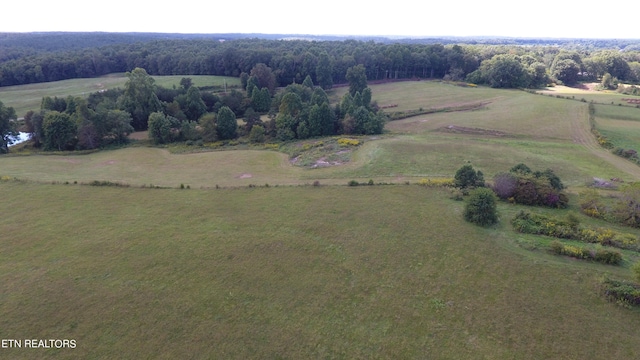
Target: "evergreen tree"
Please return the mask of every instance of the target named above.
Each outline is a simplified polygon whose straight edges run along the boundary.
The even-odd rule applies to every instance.
[[[220,108],[217,114],[216,126],[218,137],[221,140],[235,139],[237,136],[237,120],[235,115],[231,109],[226,106]]]

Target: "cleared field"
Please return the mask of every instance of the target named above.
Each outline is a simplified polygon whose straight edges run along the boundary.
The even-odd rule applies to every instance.
[[[123,87],[128,78],[123,73],[118,74],[112,74],[97,78],[63,80],[55,82],[4,87],[0,87],[0,100],[7,106],[14,107],[18,116],[22,117],[27,111],[32,110],[36,111],[40,109],[41,101],[43,97],[48,96],[52,97],[83,96],[87,96],[92,93],[102,90]],[[223,86],[226,80],[228,86],[240,86],[240,78],[211,76],[189,75],[183,76],[153,76],[157,84],[166,87],[179,86],[180,80],[185,77],[192,78],[194,86]]]
[[[321,185],[345,185],[350,179],[403,183],[425,177],[452,176],[459,167],[470,162],[488,178],[521,162],[536,170],[553,169],[573,194],[593,177],[640,180],[640,167],[599,147],[589,129],[587,103],[507,90],[465,88],[425,81],[374,85],[374,97],[380,102],[395,101],[406,110],[479,102],[487,103],[480,110],[432,114],[391,122],[383,136],[357,138],[363,143],[354,149],[350,163],[312,170],[293,165],[285,153],[267,150],[231,150],[177,154],[164,149],[138,146],[83,155],[0,156],[0,174],[28,181],[0,181],[0,195],[4,210],[0,222],[0,339],[76,339],[76,350],[1,349],[0,358],[213,358],[236,359],[320,358],[369,359],[591,359],[634,358],[640,351],[640,313],[606,301],[597,287],[603,275],[630,279],[629,263],[638,259],[626,253],[624,266],[608,266],[553,256],[536,246],[550,240],[513,232],[508,220],[523,207],[499,204],[500,223],[491,229],[479,228],[461,220],[464,203],[450,200],[448,191],[414,186],[292,186],[320,181]],[[620,133],[634,133],[638,121],[625,110],[598,107],[597,121]],[[125,183],[132,187],[105,187],[74,185],[96,180]],[[544,209],[563,217],[567,210]],[[287,148],[303,148],[303,143],[287,144]],[[152,190],[149,185],[174,188]],[[332,98],[345,89],[333,89]]]
[[[594,102],[602,104],[624,105],[628,105],[627,102],[621,99],[632,97],[633,96],[625,95],[612,91],[593,91],[587,88],[581,88],[562,86],[557,86],[548,88],[538,92],[546,95],[568,97],[577,100],[583,100],[587,102]],[[594,87],[595,83],[587,86],[588,87]]]
[[[635,108],[612,106],[596,105],[596,109],[595,118],[598,130],[617,146],[626,149],[631,149],[640,150],[640,109]]]
[[[605,301],[596,291],[597,278],[604,272],[625,277],[625,269],[558,258],[545,253],[511,249],[512,238],[504,221],[496,229],[481,229],[464,222],[460,214],[463,204],[447,199],[446,193],[414,186],[249,188],[229,190],[168,190],[29,184],[2,182],[0,190],[6,212],[0,218],[0,283],[0,337],[5,338],[65,338],[77,340],[76,350],[2,349],[4,358],[173,358],[208,357],[234,359],[261,358],[483,358],[502,359],[525,358],[631,358],[640,353],[639,314]]]

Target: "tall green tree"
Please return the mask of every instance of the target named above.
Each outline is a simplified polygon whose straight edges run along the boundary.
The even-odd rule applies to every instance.
[[[316,68],[316,78],[318,85],[324,89],[328,89],[332,88],[333,84],[333,80],[332,75],[333,71],[330,59],[328,54],[325,50],[320,54]]]
[[[570,59],[563,59],[556,63],[553,71],[552,76],[561,81],[565,84],[570,85],[575,84],[578,80],[578,76],[580,72],[580,67],[574,60]]]
[[[15,111],[13,107],[6,107],[0,100],[0,153],[7,153],[9,150],[9,146],[14,143],[17,139],[19,134],[15,123],[16,117]]]
[[[366,68],[361,64],[348,68],[346,75],[346,78],[349,83],[349,92],[353,97],[358,92],[362,93],[363,90],[367,87],[367,83]]]
[[[147,74],[146,70],[141,68],[135,68],[133,71],[125,73],[129,80],[125,84],[124,94],[121,100],[121,105],[123,109],[131,114],[133,120],[132,125],[136,130],[146,130],[148,125],[148,120],[151,113],[162,110],[162,105],[155,92],[155,81],[151,76]]]
[[[224,106],[217,112],[217,117],[216,126],[218,137],[221,140],[235,139],[237,136],[237,120],[235,115],[229,107]]]
[[[260,112],[268,112],[271,106],[271,97],[269,92],[267,88],[263,88],[260,90],[255,89],[252,93],[251,99],[251,103],[255,111]]]
[[[50,111],[45,114],[43,121],[43,130],[44,148],[47,150],[55,150],[62,151],[72,146],[72,141],[75,139],[77,131],[77,126],[69,114],[55,111]]]
[[[154,143],[158,144],[162,144],[172,142],[174,138],[172,132],[172,123],[171,118],[167,116],[161,112],[154,112],[149,116],[148,123],[148,133],[149,137]],[[176,118],[176,123],[178,123]]]
[[[276,85],[276,77],[274,73],[270,67],[263,63],[257,63],[252,69],[249,76],[254,76],[257,78],[259,85],[258,87],[261,88],[266,87],[272,95],[275,91]]]
[[[482,75],[483,80],[492,87],[497,88],[517,88],[528,87],[530,83],[529,74],[521,62],[519,56],[511,54],[500,54],[492,57],[491,59],[483,61],[479,70]]]
[[[207,112],[207,107],[202,99],[201,94],[198,88],[194,86],[190,86],[187,91],[186,98],[186,108],[184,112],[187,117],[187,119],[197,121],[201,116]]]

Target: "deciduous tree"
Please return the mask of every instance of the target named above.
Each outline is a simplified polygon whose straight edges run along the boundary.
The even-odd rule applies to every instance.
[[[13,107],[6,107],[0,100],[0,153],[7,153],[9,150],[9,145],[13,144],[17,139],[19,134],[17,130],[15,122],[16,118],[15,111]]]

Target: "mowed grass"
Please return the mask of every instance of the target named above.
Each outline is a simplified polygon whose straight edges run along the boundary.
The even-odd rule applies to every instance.
[[[117,88],[123,88],[128,79],[124,73],[118,73],[96,78],[73,79],[53,82],[4,87],[0,87],[0,99],[6,107],[13,106],[18,117],[22,117],[28,110],[38,111],[43,97],[47,96],[51,97],[55,96],[65,98],[70,95],[75,96],[85,97],[92,93],[102,90]],[[225,80],[228,87],[235,86],[240,86],[240,82],[239,78],[229,77],[196,75],[178,75],[174,76],[152,76],[156,80],[156,84],[167,88],[178,87],[182,78],[188,77],[192,79],[194,85],[199,86],[224,86]]]
[[[598,278],[604,273],[627,274],[616,267],[566,260],[541,252],[513,252],[508,244],[513,236],[505,218],[496,229],[477,228],[461,220],[462,203],[449,200],[446,192],[414,186],[334,187],[294,187],[197,190],[117,188],[1,182],[0,193],[5,210],[0,218],[0,338],[76,339],[76,349],[2,349],[1,356],[16,359],[59,358],[217,358],[234,359],[263,358],[338,358],[353,359],[398,358],[585,359],[632,358],[640,352],[639,313],[607,302],[597,291]]]
[[[617,146],[626,149],[631,149],[640,150],[640,109],[627,107],[596,105],[596,109],[595,118],[598,130]]]
[[[580,101],[593,102],[602,104],[623,105],[628,106],[627,102],[622,100],[625,98],[632,98],[633,96],[621,94],[614,91],[606,90],[608,91],[596,91],[583,87],[553,86],[555,87],[550,87],[538,92],[542,94],[553,96],[559,96],[572,99],[573,100]],[[594,88],[597,84],[588,84],[588,87]]]

